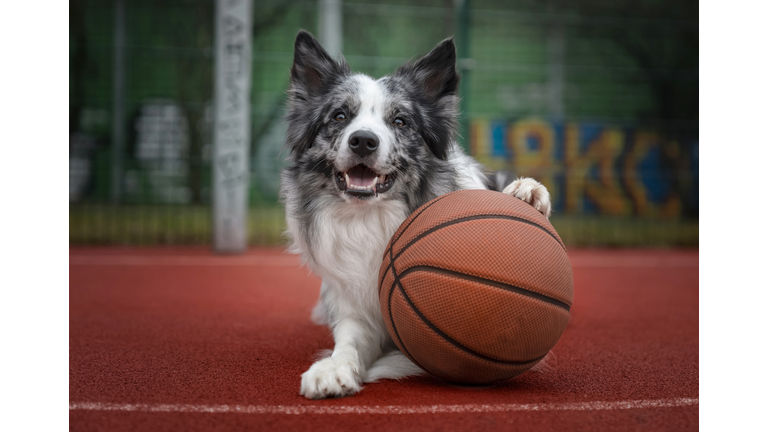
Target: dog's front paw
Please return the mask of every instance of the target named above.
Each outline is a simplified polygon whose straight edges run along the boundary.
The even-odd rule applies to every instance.
[[[340,397],[350,395],[358,392],[361,388],[360,382],[361,382],[357,368],[349,362],[342,360],[330,357],[318,361],[310,367],[310,369],[302,375],[300,394],[310,399],[318,399],[330,397]]]
[[[517,179],[505,188],[502,192],[516,197],[531,205],[540,212],[547,218],[549,218],[551,211],[550,195],[546,187],[534,179],[521,177]]]

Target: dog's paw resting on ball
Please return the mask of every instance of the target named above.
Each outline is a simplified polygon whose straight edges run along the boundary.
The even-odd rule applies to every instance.
[[[550,195],[546,187],[537,181],[531,178],[520,177],[504,188],[503,193],[508,194],[520,199],[529,204],[542,213],[545,217],[549,218],[551,214],[551,206]]]

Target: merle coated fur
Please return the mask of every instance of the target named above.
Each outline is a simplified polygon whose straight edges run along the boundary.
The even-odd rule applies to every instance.
[[[352,73],[344,60],[334,60],[308,32],[300,31],[297,37],[288,93],[289,125],[286,141],[291,164],[281,172],[281,198],[285,205],[291,247],[323,281],[320,300],[312,315],[315,322],[328,324],[333,332],[336,345],[332,355],[315,363],[302,377],[301,394],[311,398],[346,395],[358,391],[362,382],[383,378],[398,378],[418,373],[419,369],[398,352],[387,332],[379,309],[376,288],[378,270],[386,243],[402,221],[415,209],[435,197],[460,189],[485,189],[489,185],[482,166],[465,154],[456,143],[459,75],[455,69],[456,53],[452,38],[442,41],[427,55],[376,81],[364,75]],[[365,199],[349,195],[339,184],[343,174],[357,165],[363,165],[381,175],[394,180],[390,188]],[[362,156],[349,152],[347,139],[356,127],[376,131],[383,143],[374,154]],[[531,179],[517,180],[514,194],[531,203],[548,216],[549,204],[547,190]]]
[[[454,180],[457,176],[451,164],[447,161],[449,150],[456,145],[459,76],[455,69],[455,48],[451,38],[439,44],[431,53],[418,61],[401,67],[395,74],[383,78],[379,81],[388,91],[394,105],[402,109],[398,113],[410,125],[404,131],[394,128],[400,145],[387,167],[396,171],[396,184],[387,199],[406,201],[410,212],[430,199],[458,188]],[[289,128],[286,141],[294,163],[282,176],[282,182],[313,186],[302,195],[313,198],[322,193],[338,195],[333,182],[334,167],[332,162],[340,144],[339,137],[344,128],[330,118],[338,107],[354,118],[360,103],[353,74],[344,60],[334,61],[310,34],[301,31],[296,40],[295,61],[291,71],[288,107]],[[403,110],[403,102],[408,103],[413,109]],[[305,202],[304,207],[308,208],[312,205]]]

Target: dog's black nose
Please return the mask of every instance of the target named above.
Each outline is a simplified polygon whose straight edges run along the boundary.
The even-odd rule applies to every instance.
[[[351,135],[349,139],[349,147],[354,153],[362,157],[366,156],[374,152],[378,147],[379,143],[379,139],[377,135],[369,131],[363,130],[358,130]]]

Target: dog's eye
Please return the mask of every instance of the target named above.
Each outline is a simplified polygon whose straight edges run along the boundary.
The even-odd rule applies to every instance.
[[[405,122],[401,119],[400,118],[396,118],[393,123],[397,126],[400,127],[401,127],[405,126]]]
[[[342,121],[346,119],[346,115],[344,113],[340,112],[336,114],[335,113],[334,119],[337,121]]]

